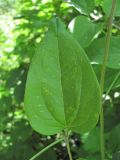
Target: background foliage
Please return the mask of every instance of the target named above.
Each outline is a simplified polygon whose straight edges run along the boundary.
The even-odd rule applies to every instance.
[[[7,0],[5,1],[1,0],[0,3],[0,60],[0,129],[0,160],[26,160],[60,136],[59,134],[56,136],[43,136],[33,131],[29,124],[26,116],[24,112],[24,103],[23,103],[26,79],[30,62],[35,50],[35,46],[40,43],[44,35],[48,28],[47,27],[50,19],[54,16],[59,16],[65,23],[67,27],[71,20],[77,16],[82,16],[86,17],[76,23],[83,23],[78,29],[74,28],[73,36],[76,38],[86,51],[87,54],[93,65],[96,74],[99,80],[100,75],[101,61],[104,45],[104,37],[107,29],[106,26],[107,18],[109,11],[110,1],[106,0],[105,1],[99,0],[89,2],[82,0],[81,1],[73,0],[71,4],[67,0],[63,2],[62,0]],[[120,75],[106,98],[104,105],[105,115],[105,129],[106,151],[107,158],[110,160],[116,160],[120,159],[120,86]],[[72,152],[74,159],[81,157],[91,160],[100,160],[99,146],[99,121],[97,125],[91,132],[82,135],[73,133],[70,138],[71,148],[72,146]],[[112,43],[110,51],[111,57],[107,67],[107,71],[105,85],[105,90],[106,92],[113,81],[120,71],[120,51],[119,47],[120,21],[119,3],[116,10],[116,16],[114,20],[112,33],[113,35],[111,43]],[[68,158],[64,142],[47,151],[48,152],[37,159],[42,160],[47,160],[48,158],[54,160],[67,160]],[[84,32],[87,33],[87,41],[81,41],[80,37],[76,37],[78,32],[85,38]],[[90,21],[86,22],[89,17]],[[85,28],[81,26],[85,24]],[[97,34],[97,37],[93,37]]]

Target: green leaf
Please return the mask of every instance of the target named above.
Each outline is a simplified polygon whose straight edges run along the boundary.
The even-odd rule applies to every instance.
[[[118,125],[111,131],[108,143],[109,149],[110,149],[112,153],[114,153],[120,150],[120,124]]]
[[[90,155],[86,158],[89,160],[101,160],[101,157],[99,153],[95,153],[95,154]],[[107,160],[107,159],[106,158],[106,160]]]
[[[112,5],[112,0],[104,0],[102,4],[103,9],[104,11],[107,15],[107,17],[110,13],[110,12]],[[115,16],[120,16],[120,4],[119,0],[118,0],[116,6]]]
[[[105,37],[101,38],[99,38],[93,41],[93,43],[88,47],[86,49],[87,54],[90,59],[91,62],[94,63],[102,64],[103,62],[103,57],[105,50]],[[113,36],[112,35],[111,40],[109,53],[109,57],[107,67],[115,69],[120,69],[120,44],[119,46],[120,42],[120,36],[115,37]]]
[[[58,20],[54,20],[50,25],[49,31],[42,42],[38,47],[34,56],[29,70],[26,88],[25,99],[25,109],[31,124],[34,129],[40,133],[48,135],[51,135],[61,131],[66,128],[73,131],[78,132],[86,132],[93,128],[96,124],[98,120],[100,109],[101,102],[100,95],[100,89],[94,72],[85,54],[84,50],[80,47],[78,43],[65,28],[63,24]]]
[[[102,0],[95,0],[95,5],[98,6],[104,1]]]
[[[99,134],[100,132],[99,127],[98,129],[97,127],[93,129],[89,134],[85,142],[84,143],[83,147],[85,150],[86,151],[89,153],[94,153],[99,152],[100,148],[100,135]]]
[[[102,28],[101,24],[95,24],[86,17],[84,16],[79,16],[75,18],[70,22],[69,27],[69,29],[70,31],[80,44],[83,48],[84,48],[90,45],[90,44],[94,38],[96,34],[98,34]]]
[[[93,10],[95,6],[95,1],[93,0],[71,0],[71,1],[77,9],[79,9],[82,13],[86,13],[89,14],[92,10],[93,12]]]
[[[111,90],[116,88],[120,87],[120,78],[119,73],[120,75],[120,70],[118,69],[114,69],[107,67],[106,69],[105,82],[104,87],[104,91],[107,91],[111,85],[112,85],[112,87]],[[100,80],[101,70],[102,65],[97,64],[93,64],[93,68],[95,72],[98,79],[99,80]],[[113,82],[115,83],[113,85],[112,84]],[[115,82],[113,81],[115,80]]]
[[[115,153],[114,152],[112,159],[113,160],[120,160],[120,151],[119,151]]]

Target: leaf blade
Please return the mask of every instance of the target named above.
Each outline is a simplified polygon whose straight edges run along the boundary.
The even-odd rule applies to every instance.
[[[29,71],[27,83],[26,87],[25,102],[25,109],[29,119],[34,129],[40,133],[49,135],[54,134],[61,131],[66,128],[76,131],[71,127],[72,125],[76,127],[76,123],[76,119],[80,119],[77,122],[80,123],[80,126],[84,123],[87,125],[80,128],[77,124],[77,131],[87,131],[93,127],[97,123],[98,117],[100,110],[100,89],[96,78],[92,68],[83,50],[78,43],[66,30],[63,24],[58,20],[52,22],[49,30],[43,42],[37,52],[32,61],[31,67]],[[89,82],[92,82],[93,92],[92,96],[89,94],[85,95],[87,91],[89,86]],[[86,99],[81,100],[81,94],[85,96],[89,102],[94,105],[93,107],[85,103]],[[89,109],[88,113],[90,117],[89,121],[86,122],[86,109]],[[92,103],[94,97],[93,96],[95,90],[98,100]],[[97,118],[91,115],[93,114],[97,114]],[[82,100],[83,107],[80,105]],[[91,80],[89,81],[88,80],[90,77],[91,74]],[[89,114],[90,111],[92,114]],[[97,108],[94,107],[97,106]]]

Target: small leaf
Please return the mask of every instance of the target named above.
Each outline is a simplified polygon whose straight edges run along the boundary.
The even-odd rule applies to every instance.
[[[100,135],[99,134],[100,132],[99,127],[98,129],[97,127],[93,129],[89,134],[85,142],[84,143],[83,147],[85,150],[86,151],[89,153],[94,153],[99,152],[100,148]]]
[[[120,150],[120,124],[118,125],[111,131],[108,143],[109,149],[110,149],[112,153],[114,153]]]
[[[110,12],[112,5],[112,0],[103,0],[102,5],[103,9],[107,16],[111,13]],[[120,4],[119,0],[118,0],[116,6],[115,16],[120,16]]]
[[[86,13],[89,14],[92,10],[93,12],[93,10],[95,6],[95,1],[93,0],[71,0],[71,1],[78,10],[79,8],[82,13]]]
[[[101,160],[101,157],[99,153],[94,153],[96,154],[92,154],[87,157],[88,160]],[[106,158],[105,160],[107,160]]]
[[[112,159],[113,160],[120,160],[120,151],[119,151],[115,153],[114,152]]]
[[[102,0],[95,0],[95,5],[98,6],[104,1]]]
[[[49,31],[42,42],[38,47],[34,56],[29,70],[26,88],[25,99],[25,109],[31,124],[34,129],[40,133],[48,135],[52,134],[51,135],[61,131],[66,128],[73,131],[78,132],[86,132],[93,128],[96,124],[98,120],[100,109],[101,102],[100,93],[100,89],[94,72],[85,54],[84,50],[80,47],[78,43],[66,30],[63,24],[58,20],[54,21],[50,25]]]
[[[112,85],[112,86],[111,90],[115,88],[116,88],[120,87],[120,70],[118,69],[114,69],[107,67],[106,69],[105,82],[104,87],[104,91],[107,91],[111,85]],[[99,80],[100,80],[101,70],[101,68],[102,66],[98,64],[94,64],[92,65],[98,79]],[[114,85],[113,83],[114,81]]]
[[[102,64],[103,62],[103,57],[105,50],[105,37],[101,38],[99,38],[93,41],[93,43],[87,48],[86,49],[87,54],[90,59],[91,62],[94,63]],[[111,40],[109,53],[109,57],[107,66],[110,68],[116,69],[120,69],[120,44],[119,46],[120,42],[120,36],[115,37],[113,36],[112,35]]]
[[[87,47],[89,44],[90,46],[90,44],[94,38],[96,34],[98,34],[102,28],[101,24],[95,24],[88,19],[87,17],[83,16],[79,16],[75,18],[70,22],[69,27],[69,29],[70,31],[80,44],[83,48]]]

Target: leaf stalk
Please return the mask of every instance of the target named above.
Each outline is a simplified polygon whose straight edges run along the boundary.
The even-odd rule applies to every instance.
[[[69,139],[69,134],[67,130],[65,132],[65,140],[68,153],[69,157],[69,160],[73,160],[70,148]]]
[[[64,140],[64,138],[60,138],[62,139],[59,139],[49,145],[43,149],[31,158],[28,160],[34,160],[39,156],[49,149],[50,148]]]

